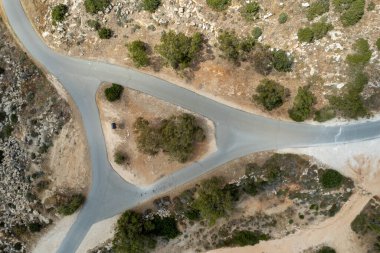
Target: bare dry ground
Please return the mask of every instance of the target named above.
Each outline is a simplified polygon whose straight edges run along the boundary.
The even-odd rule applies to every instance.
[[[110,85],[102,85],[97,92],[97,101],[108,153],[108,157],[113,167],[125,180],[138,185],[148,185],[165,176],[191,163],[199,160],[216,150],[214,131],[214,126],[212,122],[198,115],[194,115],[205,132],[206,138],[204,142],[196,144],[195,152],[188,162],[182,163],[172,160],[168,156],[162,152],[154,156],[147,155],[137,151],[136,134],[134,131],[133,125],[138,117],[143,117],[149,121],[156,122],[171,116],[189,112],[177,106],[172,105],[163,101],[137,91],[129,89],[125,89],[120,100],[111,103],[106,100],[104,94],[104,90]],[[121,165],[114,162],[114,154],[118,151],[125,153],[129,161]],[[117,129],[113,130],[111,126],[112,122],[117,124]]]

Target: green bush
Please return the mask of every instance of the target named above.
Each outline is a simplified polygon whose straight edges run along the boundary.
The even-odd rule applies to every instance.
[[[334,118],[335,118],[336,114],[335,110],[332,107],[328,106],[327,106],[315,112],[315,115],[314,120],[320,122],[325,122]]]
[[[289,92],[285,87],[274,81],[269,79],[262,79],[256,89],[257,95],[253,95],[253,100],[264,106],[264,108],[270,111],[281,106],[284,102],[289,93]]]
[[[103,27],[104,28],[100,28],[98,31],[98,35],[100,39],[110,39],[112,37],[113,33],[113,31],[111,29]]]
[[[258,3],[254,1],[254,2],[247,3],[239,9],[241,15],[247,20],[250,21],[252,21],[256,19],[258,14],[260,10],[260,6]]]
[[[231,238],[226,240],[222,243],[222,246],[226,247],[237,246],[241,247],[249,245],[254,245],[260,242],[261,241],[269,240],[270,236],[259,231],[254,231],[240,230],[242,231],[235,230],[233,233]]]
[[[314,2],[313,2],[307,10],[307,14],[306,15],[309,21],[310,21],[323,14],[329,12],[329,4],[330,6],[329,0],[318,0]]]
[[[201,216],[200,215],[200,211],[196,209],[191,209],[187,210],[184,214],[187,219],[195,221],[193,220],[199,220]]]
[[[324,37],[329,31],[333,29],[333,27],[331,23],[327,23],[323,21],[322,22],[318,22],[313,24],[309,27],[307,27],[299,29],[297,35],[298,35],[298,39],[300,42],[304,42],[311,43],[316,40],[318,40]]]
[[[272,61],[273,59],[273,65],[274,69],[280,72],[290,72],[292,69],[293,61],[294,61],[292,56],[287,53],[286,51],[282,50],[274,50],[273,52],[273,56]]]
[[[243,180],[241,186],[242,186],[242,190],[246,193],[252,196],[258,195],[257,194],[259,190],[256,184],[254,177],[248,177],[247,179]]]
[[[301,42],[305,42],[309,43],[313,42],[314,38],[314,34],[313,30],[309,27],[304,27],[306,28],[300,28],[297,33],[298,39]]]
[[[380,52],[380,38],[377,39],[375,45],[376,43],[377,50],[379,50]]]
[[[262,34],[263,33],[261,28],[259,27],[255,27],[252,31],[251,33],[254,39],[257,40]]]
[[[278,22],[281,24],[283,24],[287,22],[288,18],[288,14],[286,13],[280,13],[279,17],[278,18]]]
[[[227,9],[230,4],[230,0],[206,0],[207,5],[212,9],[216,11],[222,11],[226,9]]]
[[[372,1],[368,3],[367,7],[367,11],[371,11],[375,10],[376,6],[376,4]]]
[[[127,44],[127,48],[130,56],[136,67],[141,67],[149,65],[148,49],[146,44],[143,42],[139,40],[136,40],[129,44]]]
[[[41,231],[43,227],[41,223],[37,222],[31,222],[33,223],[29,223],[28,226],[30,232],[34,233],[39,232]]]
[[[7,125],[4,125],[0,133],[0,138],[4,140],[5,139],[9,138],[11,136],[14,129],[13,128],[10,124],[5,124]]]
[[[293,107],[289,110],[289,114],[290,118],[294,120],[294,121],[301,122],[309,118],[312,114],[313,110],[313,106],[315,102],[315,98],[311,91],[310,91],[308,87],[300,87],[296,96],[293,103]]]
[[[323,246],[322,248],[315,252],[318,253],[336,253],[336,251],[332,248],[327,246]]]
[[[110,4],[111,0],[85,0],[84,3],[86,11],[87,12],[92,14],[96,14],[97,12],[102,11]]]
[[[346,61],[352,66],[356,66],[359,67],[363,66],[369,62],[371,58],[372,54],[371,50],[370,49],[368,41],[362,38],[358,38],[360,39],[357,39],[353,46],[353,50],[356,52],[353,54],[347,55]]]
[[[336,188],[338,188],[342,185],[344,177],[338,172],[334,170],[331,169],[327,169],[322,172],[320,177],[320,181],[323,187],[327,189]]]
[[[124,89],[124,87],[118,84],[113,83],[111,87],[105,89],[105,96],[108,101],[111,102],[115,101],[120,99]]]
[[[162,218],[156,215],[154,218],[152,222],[154,226],[154,228],[152,232],[154,235],[163,237],[168,239],[172,239],[178,236],[180,233],[177,227],[177,223],[174,217],[171,216]]]
[[[360,21],[364,14],[365,2],[365,0],[355,0],[347,10],[341,15],[340,19],[342,23],[345,27],[354,25]]]
[[[96,20],[88,20],[87,23],[88,26],[93,29],[97,31],[101,28],[101,24]]]
[[[128,158],[123,152],[119,151],[117,151],[116,153],[115,151],[114,158],[115,163],[119,164],[120,165],[126,162]]]
[[[172,30],[168,32],[164,32],[161,37],[160,44],[156,46],[157,52],[168,61],[171,66],[175,69],[184,69],[190,65],[194,60],[196,60],[202,48],[203,41],[202,34],[196,32],[192,37],[188,37],[183,33],[177,33]]]
[[[81,207],[85,200],[85,197],[81,194],[75,194],[71,196],[70,196],[65,203],[60,204],[57,209],[58,213],[62,215],[70,215],[74,213]]]
[[[52,15],[52,18],[53,22],[62,22],[65,18],[65,16],[68,11],[68,6],[64,4],[58,4],[57,6],[53,7],[51,15]]]
[[[235,32],[226,31],[222,31],[218,37],[219,49],[222,53],[222,57],[223,57],[232,62],[237,63],[241,60],[245,60],[248,53],[252,51],[256,43],[256,39],[253,34],[252,36],[249,35],[243,38],[238,38]]]
[[[273,53],[271,52],[269,47],[260,45],[261,46],[258,46],[253,55],[254,63],[254,67],[256,71],[257,72],[265,76],[270,74],[273,69]]]
[[[152,13],[154,13],[158,8],[161,4],[161,0],[143,0],[142,5],[143,9]]]

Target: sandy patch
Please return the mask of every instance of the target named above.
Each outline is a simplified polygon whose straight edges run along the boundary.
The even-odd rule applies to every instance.
[[[212,122],[198,115],[195,115],[198,121],[206,133],[206,140],[200,144],[196,144],[196,151],[192,158],[186,163],[180,163],[172,160],[166,155],[161,152],[155,156],[151,156],[140,153],[137,149],[137,145],[135,141],[136,135],[133,131],[133,124],[138,117],[143,117],[150,121],[156,121],[186,112],[191,113],[179,107],[175,106],[150,96],[134,90],[124,89],[122,97],[119,101],[111,103],[107,101],[104,96],[104,90],[107,86],[102,86],[97,93],[97,101],[101,119],[103,132],[105,137],[108,155],[110,162],[113,167],[125,180],[138,185],[148,185],[165,176],[191,163],[199,160],[216,150],[214,131],[214,126]],[[120,151],[126,154],[129,158],[129,162],[121,165],[114,163],[114,155],[116,151]],[[112,122],[117,124],[117,129],[113,130],[111,126]]]

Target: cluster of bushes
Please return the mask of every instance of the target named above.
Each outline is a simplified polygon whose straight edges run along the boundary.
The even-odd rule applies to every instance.
[[[216,11],[222,11],[227,9],[231,2],[230,0],[206,0],[207,5],[212,9]]]
[[[222,31],[218,37],[219,49],[222,53],[222,57],[223,57],[232,62],[237,63],[242,60],[246,60],[248,53],[252,51],[256,43],[257,39],[261,34],[254,30],[251,35],[249,35],[243,38],[238,38],[235,32],[227,31]],[[254,32],[257,32],[255,37]]]
[[[58,22],[62,22],[65,18],[65,16],[68,11],[68,6],[64,4],[59,4],[54,7],[53,7],[51,15],[52,15],[52,17],[53,23]]]
[[[154,13],[158,8],[161,4],[161,1],[159,0],[143,0],[142,5],[142,7],[143,9],[152,13]]]
[[[324,37],[327,33],[333,29],[333,27],[331,23],[327,23],[324,21],[320,22],[318,22],[313,24],[309,27],[300,28],[297,33],[299,42],[303,42],[312,43],[313,41],[318,40]]]
[[[62,215],[70,215],[74,213],[80,208],[85,201],[85,197],[81,194],[74,194],[65,199],[63,203],[60,203],[60,204],[57,209],[58,213]]]
[[[124,87],[118,84],[114,83],[113,83],[111,87],[105,89],[105,91],[104,91],[106,99],[110,102],[113,102],[120,99],[124,89]]]
[[[180,162],[185,162],[190,158],[194,151],[195,143],[202,142],[205,138],[204,130],[199,125],[195,117],[185,113],[178,116],[173,116],[160,122],[159,126],[151,126],[149,122],[141,117],[137,119],[133,126],[138,136],[136,140],[138,148],[143,153],[151,155],[155,155],[161,150],[169,155],[173,159]]]
[[[177,33],[172,30],[168,32],[164,32],[161,37],[160,44],[156,46],[156,51],[163,57],[164,57],[173,68],[183,70],[196,60],[202,48],[203,38],[201,33],[196,33],[191,37],[186,36],[184,33]]]
[[[306,15],[309,21],[311,21],[317,17],[322,15],[325,13],[329,12],[329,8],[330,2],[329,0],[318,0],[314,2],[313,2],[307,10],[307,14]]]
[[[293,56],[289,54],[285,51],[280,49],[281,50],[275,49],[271,50],[268,46],[259,45],[256,49],[253,55],[254,65],[255,70],[259,73],[263,75],[269,75],[272,71],[274,69],[280,72],[291,72],[294,60]]]
[[[84,3],[86,11],[87,12],[93,14],[95,14],[99,12],[100,11],[102,11],[110,4],[111,0],[85,0]]]
[[[127,48],[130,56],[133,62],[136,67],[141,67],[148,66],[149,64],[148,49],[148,45],[140,40],[137,40],[127,44]]]
[[[266,110],[270,111],[281,106],[289,95],[289,90],[275,81],[268,79],[262,79],[256,89],[257,94],[253,96],[253,100],[262,105]]]
[[[261,241],[265,241],[270,239],[270,236],[261,232],[257,230],[256,231],[238,230],[234,230],[232,234],[231,238],[227,239],[221,243],[220,243],[219,247],[243,247],[245,246],[258,244]]]
[[[154,216],[153,218],[144,218],[142,214],[132,211],[125,211],[117,221],[115,236],[112,243],[113,252],[126,252],[135,253],[146,252],[154,248],[157,242],[157,238],[172,239],[176,237],[181,233],[178,230],[176,220],[171,216],[162,218],[158,216]]]
[[[294,100],[292,108],[288,111],[290,118],[294,120],[294,121],[301,122],[306,120],[306,119],[310,118],[313,112],[313,105],[314,105],[316,101],[315,97],[309,89],[309,87],[300,87]]]
[[[341,13],[340,19],[344,27],[345,26],[350,26],[354,25],[360,21],[364,14],[365,4],[365,0],[333,0],[333,4],[335,8],[335,10]]]
[[[247,3],[241,7],[239,11],[243,18],[247,20],[248,21],[252,21],[256,19],[260,10],[260,5],[255,1]]]
[[[323,246],[323,247],[316,251],[316,253],[336,253],[335,249],[332,248],[328,246]]]

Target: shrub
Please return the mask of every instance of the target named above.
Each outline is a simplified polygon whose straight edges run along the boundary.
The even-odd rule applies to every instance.
[[[148,49],[145,43],[139,40],[136,40],[129,44],[127,44],[127,48],[130,56],[136,67],[141,67],[149,65],[149,60],[148,55],[147,53]]]
[[[368,41],[362,38],[358,38],[355,42],[353,46],[353,49],[356,53],[347,55],[346,61],[352,66],[357,67],[362,67],[370,61],[372,54],[371,50],[370,49]]]
[[[143,9],[152,13],[154,13],[158,8],[161,4],[161,1],[159,0],[143,0],[142,5]]]
[[[224,31],[218,36],[219,47],[219,51],[220,49],[223,54],[223,58],[224,57],[228,60],[235,62],[239,60],[240,53],[239,52],[239,39],[234,32]]]
[[[4,74],[5,73],[5,69],[4,68],[0,66],[0,75]]]
[[[289,92],[285,87],[274,81],[269,79],[264,79],[260,81],[260,83],[256,89],[256,91],[258,94],[253,96],[253,100],[257,101],[260,104],[264,106],[264,108],[270,111],[281,106],[284,102]]]
[[[117,151],[116,153],[115,151],[114,158],[115,163],[119,164],[120,165],[126,162],[128,158],[127,157],[123,152],[119,151]]]
[[[240,13],[246,20],[251,21],[256,19],[258,14],[260,10],[260,5],[256,2],[255,1],[253,2],[247,3],[243,6],[240,9]]]
[[[118,84],[113,83],[111,87],[105,89],[105,96],[108,101],[111,102],[115,101],[120,99],[124,89],[124,87]]]
[[[327,169],[323,171],[320,177],[320,181],[323,187],[327,189],[335,188],[339,188],[342,185],[344,177],[338,172],[334,170],[330,169]]]
[[[360,214],[355,217],[355,218],[351,223],[351,228],[355,233],[360,234],[365,234],[368,228],[368,219],[366,214],[364,213],[360,213]]]
[[[278,18],[278,22],[281,24],[283,24],[287,22],[288,18],[288,17],[287,13],[280,13],[279,17]]]
[[[62,22],[65,18],[65,16],[68,11],[68,6],[64,4],[58,4],[57,6],[53,7],[51,15],[52,15],[52,18],[53,22]]]
[[[104,28],[100,28],[98,31],[98,35],[100,39],[110,39],[112,37],[113,33],[113,31],[111,29],[103,27]]]
[[[86,11],[87,12],[92,14],[96,14],[97,12],[102,11],[110,4],[111,0],[85,0],[84,3]]]
[[[345,27],[354,25],[359,22],[364,14],[365,2],[365,0],[355,0],[345,12],[341,15],[340,19],[342,23]]]
[[[87,23],[88,26],[93,29],[97,31],[101,28],[101,24],[96,20],[88,20]]]
[[[262,34],[263,33],[261,28],[259,27],[255,27],[252,31],[252,35],[255,40],[257,40]]]
[[[85,200],[85,197],[81,194],[75,194],[71,196],[65,201],[65,203],[59,205],[57,209],[59,214],[64,215],[70,215],[74,213],[81,207]]]
[[[269,235],[263,233],[257,230],[252,232],[252,231],[243,230],[241,231],[235,230],[233,233],[231,238],[226,240],[221,244],[224,246],[237,246],[241,247],[249,245],[254,245],[264,240],[268,240],[270,239]]]
[[[306,15],[309,21],[313,20],[315,18],[328,12],[329,10],[329,0],[318,0],[314,2],[313,2],[307,10],[307,14]]]
[[[254,178],[255,177],[248,177],[248,178],[242,181],[242,190],[246,193],[252,196],[253,196],[257,195],[258,191],[258,186],[257,188],[256,182]]]
[[[336,114],[335,110],[331,107],[327,106],[315,112],[315,115],[314,120],[320,122],[324,122],[332,119],[335,118]]]
[[[152,233],[157,236],[161,236],[168,239],[172,239],[178,236],[180,233],[177,227],[177,223],[174,217],[171,216],[162,218],[156,215],[154,218],[152,222],[154,226]]]
[[[290,72],[292,69],[293,61],[293,57],[283,50],[274,50],[273,53],[273,68],[280,72]]]
[[[300,87],[296,96],[293,103],[293,107],[289,110],[289,117],[295,121],[299,122],[303,121],[307,119],[311,116],[313,110],[313,106],[315,102],[315,98],[313,94],[311,92],[308,87]]]
[[[254,67],[257,72],[265,76],[270,74],[273,68],[273,55],[269,48],[270,47],[263,46],[259,46],[255,51],[253,56],[254,62]]]
[[[37,222],[33,222],[28,224],[29,231],[33,233],[38,232],[40,232],[43,227],[41,223]]]
[[[333,248],[326,246],[324,246],[315,253],[336,253],[336,252]]]
[[[375,10],[376,4],[372,1],[368,3],[367,7],[367,11],[371,11]]]
[[[13,128],[10,124],[5,124],[7,125],[4,125],[0,133],[0,138],[4,140],[5,139],[9,138],[11,136],[14,129]]]
[[[216,11],[222,11],[226,9],[227,9],[230,4],[230,0],[206,0],[207,5],[211,8]]]
[[[376,41],[376,46],[378,51],[379,50],[380,52],[380,39],[379,37]]]
[[[195,33],[192,37],[188,37],[182,33],[175,33],[172,29],[168,32],[164,32],[161,37],[160,44],[156,46],[156,49],[161,56],[165,58],[174,69],[184,69],[187,67],[196,59],[202,48],[203,40],[201,33]]]
[[[314,39],[314,34],[313,30],[309,27],[307,27],[299,29],[297,34],[299,42],[304,42],[311,43]]]

